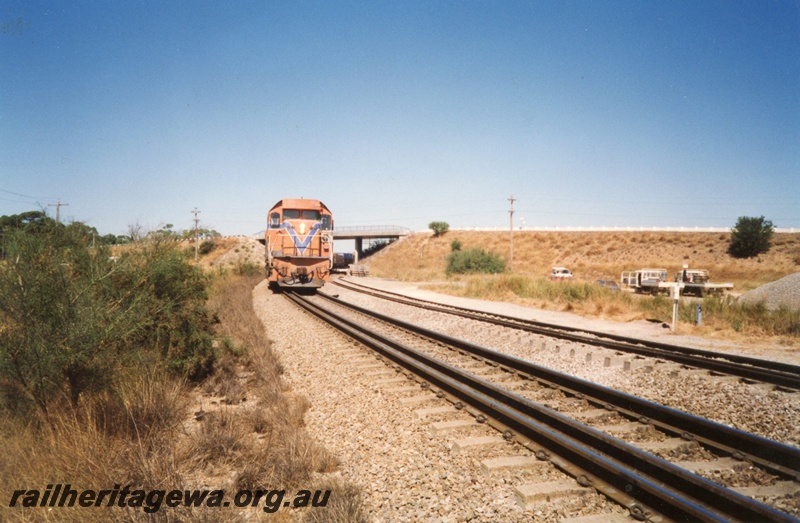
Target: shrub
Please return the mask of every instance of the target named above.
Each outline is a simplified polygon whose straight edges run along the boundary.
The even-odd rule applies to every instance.
[[[362,252],[362,258],[365,258],[374,254],[375,254],[389,245],[395,241],[393,240],[389,241],[385,240],[380,240],[372,243]]]
[[[449,229],[449,224],[445,222],[441,221],[434,221],[429,223],[428,227],[434,232],[434,236],[436,237],[444,235]]]
[[[214,360],[210,334],[211,318],[205,309],[206,279],[172,243],[156,243],[112,260],[106,247],[92,248],[82,233],[65,227],[39,234],[16,230],[6,237],[7,260],[0,268],[0,379],[5,382],[3,403],[12,410],[25,413],[33,405],[46,416],[64,398],[75,408],[84,394],[108,391],[124,368],[143,362],[195,379],[206,374]]]
[[[762,216],[757,218],[753,217],[740,217],[731,232],[731,238],[729,248],[729,254],[734,257],[739,258],[747,258],[756,256],[769,250],[771,246],[771,241],[774,231],[772,222]]]
[[[467,250],[459,250],[451,252],[447,260],[447,266],[445,271],[447,275],[455,274],[476,273],[490,273],[495,274],[505,272],[505,262],[497,254],[485,251],[481,249],[469,249]]]
[[[259,274],[264,268],[250,261],[237,260],[234,269],[236,274],[240,276],[250,277]]]
[[[212,240],[204,240],[199,246],[199,254],[204,255],[210,253],[215,247],[215,242]]]
[[[456,239],[451,242],[450,247],[451,247],[451,251],[455,252],[456,251],[460,251],[462,246],[460,240]]]
[[[144,316],[137,328],[137,347],[157,349],[157,359],[172,371],[193,380],[200,380],[209,373],[213,366],[216,355],[212,347],[212,318],[205,305],[209,278],[191,263],[189,253],[183,252],[172,242],[157,242],[147,242],[141,251],[131,255],[133,267],[126,284],[135,289],[142,288],[147,292],[139,298],[145,307]]]

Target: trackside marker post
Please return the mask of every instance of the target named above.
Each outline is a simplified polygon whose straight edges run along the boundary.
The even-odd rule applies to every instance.
[[[673,303],[672,324],[671,329],[674,333],[677,327],[679,308],[680,295],[682,286],[683,285],[679,283],[675,283],[671,285],[671,294],[673,299]]]

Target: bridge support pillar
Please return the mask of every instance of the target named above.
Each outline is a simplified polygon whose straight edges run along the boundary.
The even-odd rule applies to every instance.
[[[355,238],[355,247],[358,259],[359,261],[363,256],[363,238]]]

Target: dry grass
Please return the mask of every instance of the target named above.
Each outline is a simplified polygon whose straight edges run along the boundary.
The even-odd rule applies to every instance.
[[[85,399],[79,412],[64,410],[46,423],[38,419],[15,419],[0,409],[0,477],[4,478],[0,490],[0,521],[238,521],[243,520],[295,521],[299,519],[336,522],[364,521],[361,497],[355,486],[326,477],[338,465],[334,458],[305,432],[303,417],[309,405],[306,399],[289,392],[281,378],[282,368],[277,357],[272,353],[262,325],[252,309],[251,290],[258,280],[229,276],[218,281],[209,304],[219,318],[222,357],[214,375],[199,388],[191,389],[184,383],[148,371],[132,372],[110,393]],[[40,489],[57,483],[70,484],[73,489],[111,489],[120,484],[143,489],[224,489],[229,497],[239,489],[286,489],[288,497],[293,489],[333,490],[326,508],[282,509],[270,515],[257,507],[244,509],[166,508],[152,514],[133,508],[37,508],[7,507],[14,489]],[[205,411],[195,411],[198,398],[204,398]]]
[[[625,321],[654,317],[666,322],[671,316],[670,307],[647,297],[607,292],[590,283],[598,279],[619,280],[623,271],[651,267],[665,268],[671,276],[687,264],[693,268],[710,270],[712,281],[733,283],[735,292],[741,293],[800,270],[800,234],[776,234],[770,251],[756,258],[736,260],[727,254],[730,235],[717,233],[643,232],[552,232],[514,231],[513,271],[497,276],[445,277],[445,266],[451,243],[458,239],[463,249],[480,248],[496,253],[508,260],[510,251],[509,232],[451,231],[440,237],[420,233],[409,236],[367,259],[373,276],[409,281],[439,282],[438,289],[453,294],[493,300],[511,301],[541,308],[575,312],[583,315]],[[715,308],[718,317],[703,314],[707,325],[697,329],[697,333],[739,339],[765,335],[759,311],[749,311],[754,318],[746,321],[731,305]],[[555,284],[545,280],[553,265],[568,266],[576,276],[573,284]],[[792,316],[777,321],[769,320],[771,335],[796,337]],[[692,318],[687,305],[686,322],[690,324]]]
[[[570,267],[578,280],[591,281],[601,278],[619,279],[622,271],[650,267],[664,267],[672,274],[679,271],[684,264],[709,270],[714,281],[732,283],[742,292],[800,270],[800,233],[775,235],[772,249],[767,253],[752,259],[734,259],[727,254],[730,234],[712,233],[650,232],[556,232],[514,231],[514,273],[535,276],[546,276],[554,264]],[[394,278],[406,281],[427,281],[444,278],[445,264],[452,240],[460,240],[463,249],[478,248],[497,253],[508,261],[510,250],[509,233],[503,232],[451,231],[439,238],[427,233],[414,234],[381,251],[369,260],[371,273],[377,276]]]
[[[180,488],[184,486],[171,442],[180,434],[180,426],[188,407],[187,390],[183,385],[160,376],[146,376],[120,389],[118,398],[105,397],[89,400],[80,413],[64,412],[56,417],[51,417],[52,424],[27,423],[3,416],[0,432],[0,444],[3,449],[3,458],[0,462],[0,477],[4,477],[0,510],[0,521],[105,521],[114,520],[145,521],[147,515],[140,509],[85,509],[74,508],[54,509],[52,513],[44,508],[9,508],[6,503],[14,489],[45,489],[48,484],[69,484],[75,489],[111,489],[115,484],[136,485],[151,488],[168,485]]]

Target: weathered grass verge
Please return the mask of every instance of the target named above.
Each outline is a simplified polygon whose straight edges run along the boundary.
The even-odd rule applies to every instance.
[[[702,304],[704,323],[708,321],[708,328],[716,329],[723,328],[730,328],[739,333],[754,337],[775,336],[791,338],[787,342],[800,340],[800,311],[783,308],[775,310],[769,310],[761,303],[754,304],[740,303],[727,296],[721,297],[707,297],[703,299]],[[681,320],[688,323],[694,322],[694,308],[692,304],[682,307],[680,312]]]
[[[306,399],[289,391],[281,379],[283,368],[278,358],[271,350],[262,326],[252,307],[252,289],[261,280],[260,276],[226,276],[210,301],[210,306],[220,320],[218,331],[227,349],[220,359],[219,371],[209,379],[204,388],[205,393],[221,398],[219,409],[204,414],[199,426],[183,441],[180,461],[191,464],[192,475],[203,477],[202,471],[226,470],[233,489],[294,489],[331,490],[330,504],[323,508],[311,508],[299,513],[291,513],[292,517],[331,522],[364,521],[359,491],[347,482],[326,479],[325,473],[334,471],[338,464],[335,458],[315,442],[305,430],[303,417],[309,405]],[[290,514],[278,512],[275,516],[288,518]]]
[[[210,376],[196,386],[145,363],[120,373],[115,384],[100,393],[84,395],[77,409],[59,409],[44,422],[38,417],[11,416],[0,407],[0,521],[198,521],[231,522],[244,520],[346,522],[365,520],[359,491],[352,485],[324,474],[335,469],[337,461],[305,432],[302,418],[309,405],[305,399],[288,391],[280,377],[283,371],[278,359],[271,351],[262,326],[252,309],[251,290],[260,278],[229,275],[215,279],[208,306],[219,321],[216,331],[218,357]],[[188,507],[162,508],[150,514],[141,508],[99,507],[8,507],[15,489],[46,491],[47,485],[68,484],[75,490],[101,490],[130,485],[132,489],[224,489],[228,497],[240,489],[286,489],[288,497],[294,489],[333,490],[325,508],[283,509],[269,515],[259,507],[233,508]],[[197,398],[205,395],[209,409],[197,411]]]
[[[626,292],[615,292],[594,283],[598,278],[618,281],[622,271],[650,267],[665,267],[671,275],[685,264],[711,271],[713,282],[734,282],[736,292],[743,292],[800,270],[800,233],[777,235],[769,252],[752,259],[734,259],[727,252],[730,234],[665,232],[554,232],[514,231],[514,271],[496,275],[474,275],[448,276],[446,272],[448,257],[455,241],[464,249],[478,248],[504,256],[510,255],[508,232],[449,231],[440,237],[419,233],[402,239],[369,260],[371,275],[404,281],[431,282],[427,287],[458,296],[513,302],[544,309],[567,311],[586,316],[621,321],[651,319],[669,323],[672,317],[672,303],[668,298],[633,295]],[[680,332],[737,340],[777,337],[779,342],[791,345],[800,343],[800,312],[786,310],[769,312],[763,307],[740,304],[728,296],[682,301],[679,313]],[[576,276],[575,282],[553,282],[546,278],[553,265],[567,265]],[[703,308],[703,325],[695,326],[695,306],[699,303]]]
[[[537,307],[564,311],[587,312],[591,311],[594,315],[618,318],[623,315],[631,315],[635,298],[625,293],[614,292],[608,289],[592,283],[553,282],[543,279],[511,274],[493,276],[475,276],[460,278],[457,284],[439,284],[428,286],[430,288],[465,297],[498,301],[514,301]]]
[[[473,276],[459,279],[451,284],[436,284],[428,287],[448,294],[479,299],[516,302],[545,309],[564,311],[595,317],[624,321],[639,319],[652,319],[667,323],[672,322],[672,300],[664,296],[646,296],[611,290],[591,282],[555,282],[541,278],[506,274],[494,276]],[[800,339],[800,312],[786,309],[771,311],[760,304],[750,305],[738,302],[729,296],[711,296],[695,301],[682,301],[679,307],[678,321],[683,330],[691,329],[697,333],[712,335],[726,332],[752,338],[769,336],[783,338],[784,343],[797,343]],[[701,327],[695,327],[696,305],[701,305],[703,321]]]
[[[17,418],[3,416],[0,420],[0,445],[3,449],[3,456],[0,460],[0,475],[3,479],[0,501],[0,521],[146,521],[152,519],[140,509],[116,508],[84,508],[8,507],[13,491],[19,489],[44,491],[48,485],[69,484],[75,490],[113,489],[116,484],[140,486],[144,488],[183,488],[185,484],[177,466],[173,443],[180,434],[182,421],[188,407],[188,389],[185,384],[163,375],[144,374],[120,387],[117,393],[90,399],[79,412],[63,411],[52,416],[49,423],[24,423]],[[189,513],[180,508],[172,516],[187,517]]]

